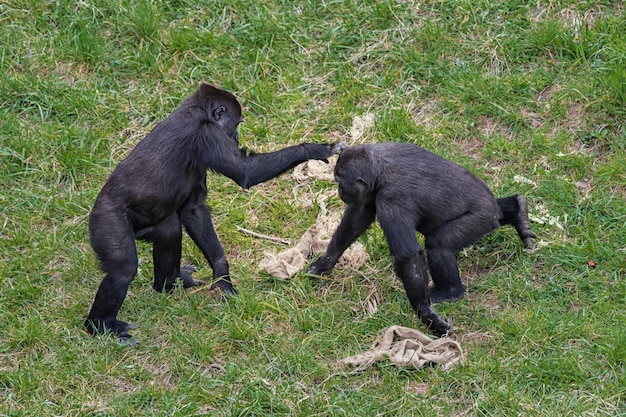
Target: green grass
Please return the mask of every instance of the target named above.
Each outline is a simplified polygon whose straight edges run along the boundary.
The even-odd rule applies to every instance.
[[[354,416],[394,415],[565,416],[626,415],[626,14],[622,1],[495,2],[491,1],[212,1],[6,1],[0,7],[0,416],[163,416],[215,415]],[[498,230],[458,257],[469,292],[463,301],[437,306],[438,312],[452,320],[468,361],[448,372],[433,367],[411,372],[384,363],[358,374],[336,367],[336,361],[367,349],[380,330],[394,324],[422,329],[394,275],[383,235],[378,225],[362,238],[372,259],[358,271],[338,269],[324,281],[301,275],[283,282],[257,270],[264,251],[278,249],[271,243],[238,233],[236,225],[295,240],[314,222],[319,207],[302,208],[298,201],[336,189],[333,183],[313,180],[300,187],[287,175],[243,193],[227,178],[209,174],[209,202],[241,296],[222,303],[202,292],[161,295],[151,291],[150,247],[139,244],[140,268],[119,317],[139,324],[137,349],[121,346],[111,338],[91,338],[81,328],[102,275],[88,244],[87,216],[109,172],[150,129],[178,106],[203,80],[234,92],[245,108],[240,141],[248,147],[263,152],[306,141],[349,140],[353,117],[374,113],[375,125],[361,140],[369,142],[398,141],[416,143],[466,166],[486,180],[497,195],[521,193],[528,197],[539,248],[525,251],[512,229]],[[208,278],[212,273],[199,251],[185,238],[183,260],[200,266],[198,276]],[[355,312],[375,286],[383,297],[374,317]],[[344,207],[336,196],[328,204],[337,211]]]

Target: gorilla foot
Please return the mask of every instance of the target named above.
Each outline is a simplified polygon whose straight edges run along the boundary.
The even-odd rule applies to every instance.
[[[123,345],[128,343],[135,347],[137,342],[131,342],[131,336],[128,331],[140,327],[137,324],[129,323],[113,318],[114,319],[87,319],[84,324],[88,332],[93,335],[97,335],[114,334]]]
[[[517,199],[518,209],[516,221],[514,222],[514,226],[521,240],[531,249],[533,245],[533,240],[537,236],[531,231],[528,216],[528,209],[527,200],[522,196],[518,194]]]
[[[315,275],[319,276],[332,271],[334,264],[328,255],[323,255],[310,265],[307,271],[307,274]]]
[[[230,281],[223,278],[218,280],[218,281],[211,285],[210,289],[213,290],[217,289],[221,292],[224,297],[231,296],[235,296],[239,293],[234,287]]]
[[[427,315],[421,317],[422,322],[427,325],[430,330],[439,337],[451,336],[452,332],[452,326],[449,322],[442,319],[433,311],[432,314]]]
[[[206,285],[205,281],[193,279],[192,273],[198,268],[194,265],[183,265],[180,270],[180,274],[179,278],[183,281],[183,288],[189,288]]]
[[[442,289],[438,289],[434,287],[429,289],[429,295],[431,304],[437,304],[443,302],[452,302],[460,300],[464,297],[465,291],[465,287],[461,285],[461,286],[449,288]]]
[[[137,324],[122,322],[124,321],[115,320],[116,330],[112,331],[115,335],[118,341],[122,345],[126,345],[130,347],[135,347],[139,345],[138,340],[133,338],[128,331],[139,327],[139,325]]]
[[[117,338],[119,343],[122,345],[126,345],[130,347],[136,347],[140,344],[138,340],[133,338],[129,335],[124,335],[126,336],[120,336]]]

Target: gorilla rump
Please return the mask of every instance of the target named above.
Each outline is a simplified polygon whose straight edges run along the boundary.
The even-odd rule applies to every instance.
[[[463,297],[465,289],[461,282],[455,254],[458,250],[473,244],[484,235],[503,225],[509,224],[515,227],[520,238],[529,246],[535,236],[530,229],[525,198],[518,195],[496,199],[484,182],[462,167],[417,146],[405,143],[383,143],[357,146],[343,150],[334,169],[340,197],[347,205],[341,222],[334,234],[325,253],[309,267],[308,272],[317,275],[330,272],[343,252],[368,228],[377,217],[394,258],[394,269],[403,283],[408,299],[420,319],[437,335],[450,334],[452,326],[440,318],[428,302],[454,301]],[[416,239],[416,230],[425,236],[425,251]],[[434,284],[429,293],[428,269]]]
[[[207,195],[206,172],[211,170],[229,177],[244,189],[269,180],[309,159],[324,160],[343,149],[343,145],[319,144],[303,144],[264,154],[253,154],[239,148],[238,126],[242,120],[240,103],[231,93],[203,83],[197,91],[146,136],[115,169],[108,179],[97,198],[89,219],[90,242],[105,274],[84,325],[93,334],[111,332],[124,342],[131,338],[127,331],[134,326],[117,319],[117,315],[137,270],[138,264],[135,239],[153,242],[154,279],[153,288],[157,291],[172,292],[176,277],[182,278],[184,288],[202,284],[191,277],[191,270],[180,267],[182,226],[203,253],[213,270],[214,285],[228,295],[235,292],[229,276],[229,266],[211,220],[211,212],[205,201]]]

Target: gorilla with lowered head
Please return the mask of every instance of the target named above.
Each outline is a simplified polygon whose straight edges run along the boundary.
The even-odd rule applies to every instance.
[[[446,321],[442,320],[430,306],[430,302],[453,301],[463,297],[465,289],[461,282],[455,254],[458,250],[473,244],[484,235],[503,225],[513,225],[523,242],[530,246],[536,236],[530,229],[525,198],[519,195],[496,199],[485,183],[464,168],[417,146],[406,143],[382,143],[356,146],[343,150],[338,159],[334,173],[340,197],[347,205],[344,215],[325,253],[310,266],[308,272],[316,275],[331,272],[342,253],[378,218],[394,260],[394,269],[403,283],[408,299],[420,319],[437,335],[451,334],[452,326]],[[417,241],[415,231],[425,236],[425,251]],[[428,270],[434,285],[428,290]]]

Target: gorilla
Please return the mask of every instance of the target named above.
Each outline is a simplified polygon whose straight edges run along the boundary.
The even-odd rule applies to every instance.
[[[90,242],[105,274],[84,325],[91,334],[113,333],[123,342],[128,342],[131,337],[127,330],[137,327],[117,319],[117,315],[138,268],[138,261],[135,239],[151,242],[153,246],[154,277],[153,288],[159,292],[172,292],[176,278],[180,278],[184,288],[205,284],[191,277],[192,268],[180,267],[182,231],[183,227],[206,258],[213,271],[213,288],[218,288],[225,294],[236,294],[229,275],[229,267],[212,222],[210,208],[205,202],[207,194],[206,177],[208,169],[225,175],[245,190],[255,185],[269,180],[309,159],[325,160],[343,149],[344,144],[318,144],[306,143],[263,154],[255,154],[239,148],[238,126],[242,120],[241,105],[232,93],[203,83],[182,105],[156,126],[113,171],[100,192],[89,217]]]
[[[451,334],[452,328],[448,322],[441,319],[431,307],[430,302],[454,301],[463,298],[465,289],[461,282],[455,254],[459,250],[473,244],[484,235],[503,225],[512,225],[523,242],[530,246],[536,235],[531,231],[528,219],[526,198],[519,195],[496,199],[485,183],[464,168],[426,150],[408,143],[383,143],[353,146],[341,152],[334,171],[340,197],[347,205],[341,222],[334,234],[325,253],[309,267],[308,272],[315,275],[331,272],[341,255],[377,218],[385,235],[394,263],[394,270],[402,282],[411,305],[419,318],[438,336]],[[418,242],[415,234],[416,230],[425,237],[425,249]],[[428,290],[428,270],[434,286]]]

